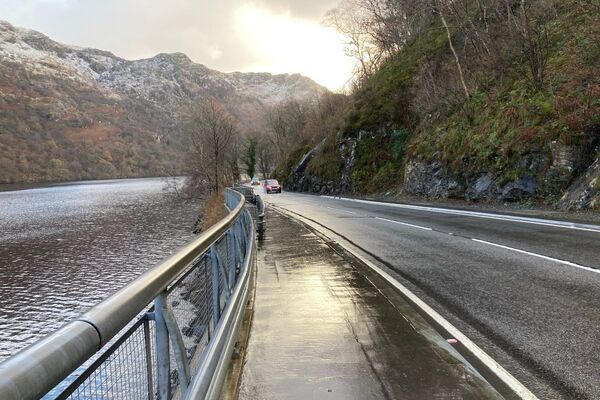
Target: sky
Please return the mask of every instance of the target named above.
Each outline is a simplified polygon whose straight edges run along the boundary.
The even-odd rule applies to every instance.
[[[325,13],[336,6],[339,0],[0,0],[0,18],[18,26],[37,30],[62,43],[111,51],[118,56],[128,59],[148,58],[160,53],[183,52],[196,62],[224,72],[240,71],[245,72],[300,73],[335,91],[341,90],[350,78],[354,63],[344,52],[344,39],[333,29],[321,24]]]

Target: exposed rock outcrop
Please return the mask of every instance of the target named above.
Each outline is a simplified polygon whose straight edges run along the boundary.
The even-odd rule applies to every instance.
[[[288,181],[284,183],[286,188],[293,191],[311,191],[308,190],[310,186],[306,179],[305,171],[308,164],[312,159],[321,146],[323,145],[324,141],[323,141],[303,155],[299,162],[294,166],[292,172]]]
[[[578,209],[599,208],[600,176],[600,168],[598,158],[593,162],[592,154],[597,154],[600,149],[600,141],[596,135],[596,130],[590,129],[587,140],[581,144],[569,146],[553,143],[549,152],[537,151],[522,155],[516,164],[512,166],[510,171],[481,171],[473,174],[465,165],[465,170],[458,173],[445,169],[439,161],[426,162],[410,161],[406,164],[404,186],[404,191],[410,194],[434,198],[457,198],[472,201],[490,201],[513,202],[534,198],[552,198],[563,196],[557,204],[563,209]]]
[[[559,203],[561,208],[568,209],[582,210],[585,209],[600,209],[600,157],[593,164],[570,185],[569,190],[565,192]]]
[[[600,208],[600,139],[597,128],[590,128],[586,134],[586,139],[580,143],[567,146],[556,142],[547,148],[534,151],[521,155],[515,163],[507,171],[485,170],[473,171],[467,159],[462,160],[464,168],[460,172],[452,171],[437,160],[437,155],[429,162],[410,160],[406,161],[404,167],[404,181],[399,184],[399,189],[408,194],[432,198],[451,198],[472,201],[517,202],[533,199],[543,199],[549,204],[556,204],[565,209],[589,209]],[[353,174],[356,148],[361,139],[360,134],[358,138],[346,138],[338,137],[336,141],[336,153],[340,160],[339,180],[335,182],[324,181],[321,177],[307,173],[307,167],[320,150],[323,142],[302,156],[291,174],[287,186],[292,190],[320,193],[353,193]]]

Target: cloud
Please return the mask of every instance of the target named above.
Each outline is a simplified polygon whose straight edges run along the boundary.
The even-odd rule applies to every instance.
[[[263,0],[252,3],[246,5],[248,5],[270,10],[274,13],[279,14],[289,12],[292,17],[304,18],[307,19],[320,20],[327,11],[335,7],[340,0]]]
[[[283,48],[278,36],[292,38],[303,53],[301,57],[314,59],[333,56],[332,64],[338,64],[343,52],[341,44],[333,45],[331,33],[324,29],[319,31],[321,19],[325,12],[336,4],[337,0],[173,0],[1,0],[0,5],[0,15],[13,24],[41,31],[56,40],[65,43],[108,50],[119,56],[129,59],[147,58],[162,52],[184,52],[193,60],[222,71],[247,71],[251,68],[259,67],[268,72],[301,72],[332,88],[338,84],[324,81],[325,73],[318,76],[301,65],[295,67],[284,60],[290,58],[290,53]],[[240,29],[240,12],[244,10],[254,10],[274,18],[264,20],[279,22],[269,25],[277,28],[280,32],[270,32],[273,36],[265,35],[265,29],[259,30],[247,25]],[[305,29],[307,40],[314,40],[309,46],[298,46],[297,40],[302,37],[301,29]],[[322,40],[315,40],[320,31],[324,35]],[[325,43],[328,51],[322,51]]]
[[[247,66],[247,70],[267,70],[271,72],[280,73],[296,69],[331,88],[341,88],[352,74],[353,64],[343,52],[343,40],[333,28],[329,28],[310,20],[291,18],[290,13],[278,14],[266,9],[249,7],[243,7],[238,10],[236,24],[248,47],[252,49],[256,62]]]

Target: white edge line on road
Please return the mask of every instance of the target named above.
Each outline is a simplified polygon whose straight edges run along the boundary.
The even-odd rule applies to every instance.
[[[332,207],[327,206],[328,209],[330,209],[339,211],[352,214],[356,214],[356,212],[346,210],[338,208]]]
[[[585,231],[600,233],[600,226],[596,225],[578,224],[554,220],[545,220],[529,217],[525,217],[506,215],[494,214],[481,212],[462,210],[457,210],[445,208],[413,205],[397,203],[391,203],[359,199],[354,199],[341,197],[327,196],[324,195],[320,197],[329,199],[356,202],[360,203],[378,205],[392,207],[418,210],[441,213],[467,216],[524,223]]]
[[[433,229],[428,227],[421,226],[403,222],[398,221],[380,217],[375,217],[375,219],[402,225],[419,229],[430,231],[434,230]]]
[[[375,271],[398,290],[414,304],[434,320],[455,339],[456,339],[466,348],[507,386],[522,399],[537,399],[536,396],[497,362],[442,316],[403,285],[386,272],[372,263],[361,255],[346,246],[343,246],[356,257]]]
[[[480,239],[472,238],[473,241],[484,244],[508,250],[523,254],[524,254],[543,259],[582,269],[587,271],[596,273],[600,273],[600,270],[588,267],[568,261],[555,258],[515,248],[486,241]]]
[[[382,269],[375,265],[353,249],[343,244],[336,240],[337,243],[384,278],[388,282],[398,290],[418,308],[419,308],[454,338],[458,340],[463,346],[521,399],[532,400],[539,400],[536,396],[497,362],[436,311],[418,297],[407,288]],[[300,219],[305,223],[311,226],[325,236],[333,240],[330,236],[325,233],[318,225],[307,219],[293,214],[284,209],[283,213],[292,218]]]

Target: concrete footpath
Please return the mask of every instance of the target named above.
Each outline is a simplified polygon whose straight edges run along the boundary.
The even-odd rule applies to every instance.
[[[339,254],[323,240],[298,222],[271,210],[267,214],[268,227],[266,240],[259,246],[254,315],[239,388],[239,399],[496,399],[501,397],[455,350],[447,340],[434,331],[398,293],[369,269]]]

